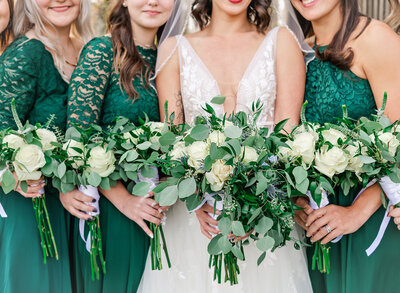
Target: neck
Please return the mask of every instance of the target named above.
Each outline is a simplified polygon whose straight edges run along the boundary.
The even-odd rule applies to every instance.
[[[59,47],[60,52],[63,52],[72,46],[72,42],[70,34],[71,32],[71,26],[61,27],[53,28],[55,27],[50,26],[46,27],[48,31],[51,35],[59,40]]]
[[[312,25],[318,45],[327,45],[331,43],[335,35],[339,30],[342,25],[343,17],[340,4],[339,2],[338,4],[331,12],[320,19],[312,21]]]
[[[212,13],[210,23],[207,28],[210,34],[224,37],[228,37],[233,34],[238,33],[247,32],[253,30],[253,26],[247,19],[247,12],[245,11],[241,15],[231,16],[220,12],[214,9]]]
[[[154,46],[154,43],[158,28],[150,29],[144,28],[140,26],[133,23],[132,24],[133,33],[133,37],[135,40],[135,44],[141,46]]]

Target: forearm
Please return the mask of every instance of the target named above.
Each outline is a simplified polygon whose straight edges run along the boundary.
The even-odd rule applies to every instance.
[[[123,184],[119,181],[118,181],[116,185],[116,186],[111,187],[109,190],[99,189],[102,194],[120,211],[122,212],[124,208],[126,201],[126,199],[130,196],[131,196]]]
[[[378,210],[382,203],[380,194],[382,193],[378,184],[375,184],[365,190],[356,200],[351,207],[356,216],[355,219],[358,219],[360,226],[362,225]]]

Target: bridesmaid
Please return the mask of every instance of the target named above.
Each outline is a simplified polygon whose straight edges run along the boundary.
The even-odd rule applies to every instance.
[[[90,7],[87,1],[72,0],[67,6],[59,1],[25,0],[16,2],[14,18],[15,40],[11,43],[0,57],[0,128],[15,127],[10,108],[11,100],[15,98],[18,113],[23,122],[28,120],[32,123],[45,123],[51,114],[55,114],[54,126],[65,130],[68,81],[73,70],[80,50],[83,45],[84,37],[89,35],[89,21]],[[0,201],[9,217],[0,219],[0,284],[1,292],[11,293],[20,292],[72,292],[68,248],[68,217],[59,200],[58,194],[51,186],[46,186],[46,195],[47,205],[59,254],[59,260],[50,257],[44,265],[39,235],[31,198],[37,196],[44,183],[36,187],[29,187],[26,193],[17,186],[15,192],[6,195],[0,190]]]
[[[13,16],[14,4],[13,0],[0,0],[0,56],[12,39],[12,20]]]
[[[385,21],[396,33],[400,35],[400,0],[389,0],[390,5],[392,10],[391,11],[390,15],[388,17]]]
[[[174,0],[118,0],[114,5],[108,19],[108,27],[109,35],[93,39],[84,47],[77,67],[72,77],[69,90],[68,111],[68,125],[79,123],[84,125],[97,124],[105,127],[113,122],[116,117],[124,116],[130,119],[136,124],[147,115],[151,121],[160,121],[157,94],[150,84],[149,79],[154,71],[157,53],[155,42],[156,36],[161,33],[160,27],[166,23],[172,11]],[[136,292],[145,266],[149,243],[148,236],[152,237],[151,232],[144,221],[160,224],[163,216],[162,211],[151,198],[134,196],[129,193],[121,182],[109,190],[102,190],[103,196],[100,200],[101,223],[104,254],[108,272],[101,276],[99,281],[92,281],[89,255],[79,235],[77,218],[75,222],[73,247],[76,273],[77,292]],[[63,206],[78,218],[89,219],[82,211],[90,211],[89,207],[83,203],[83,194],[76,190],[62,196]]]
[[[385,90],[389,97],[385,113],[392,122],[400,118],[400,38],[386,25],[378,21],[369,19],[359,13],[357,0],[342,0],[318,1],[290,0],[301,16],[306,35],[311,37],[317,57],[308,66],[305,98],[309,103],[306,115],[308,120],[321,123],[328,122],[336,123],[334,117],[342,117],[341,107],[344,103],[348,106],[349,116],[355,119],[373,114],[381,106]],[[331,204],[314,212],[304,199],[298,200],[298,204],[306,209],[297,214],[297,220],[305,229],[312,242],[321,240],[324,245],[340,235],[344,235],[341,241],[335,244],[331,243],[331,274],[324,275],[310,269],[314,292],[399,292],[398,265],[400,258],[398,248],[400,237],[395,225],[391,222],[380,245],[372,255],[368,257],[365,252],[376,236],[386,211],[381,205],[379,185],[375,184],[369,188],[353,203],[359,190],[351,190],[349,195],[345,196],[338,190],[337,196],[330,198]],[[308,255],[312,256],[313,248],[308,248]]]

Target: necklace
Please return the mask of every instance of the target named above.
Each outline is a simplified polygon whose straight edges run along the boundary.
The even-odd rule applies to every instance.
[[[72,63],[68,61],[68,60],[64,58],[65,63],[68,65],[73,66],[71,67],[76,67],[77,65],[77,63]]]
[[[141,47],[148,49],[151,49],[155,47],[155,45],[153,44],[144,44],[140,42],[135,38],[134,39],[135,43]]]

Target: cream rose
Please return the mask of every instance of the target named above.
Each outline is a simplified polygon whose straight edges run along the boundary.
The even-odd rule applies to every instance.
[[[293,135],[294,138],[298,135],[302,133],[308,133],[312,135],[317,142],[318,138],[318,133],[316,132],[316,128],[317,130],[318,126],[311,125],[307,125],[307,129],[306,126],[303,124],[302,124],[294,130]]]
[[[3,144],[5,144],[7,143],[9,148],[11,148],[15,150],[21,147],[26,144],[25,142],[20,136],[12,134],[8,134],[10,135],[5,136],[3,140]]]
[[[233,171],[233,167],[228,165],[225,165],[224,161],[220,160],[217,160],[212,166],[211,171],[206,173],[205,175],[207,180],[211,187],[212,192],[213,191],[220,191],[223,187],[226,180],[232,175]]]
[[[311,164],[314,159],[315,148],[316,138],[312,133],[308,132],[302,132],[304,133],[297,134],[294,139],[294,140],[288,143],[287,141],[287,143],[291,148],[294,156],[299,157],[301,157],[304,163],[307,164]]]
[[[63,149],[67,151],[68,156],[73,158],[74,162],[72,165],[72,167],[77,169],[78,168],[84,164],[84,145],[80,142],[70,139],[63,145]],[[82,151],[81,153],[75,150],[76,149],[81,149]]]
[[[331,129],[333,128],[327,130],[323,130],[321,133],[325,141],[329,142],[333,145],[338,145],[338,142],[339,138],[343,140],[341,141],[345,141],[346,137],[343,133],[335,129]]]
[[[387,146],[389,152],[391,156],[395,156],[396,152],[397,149],[400,144],[399,140],[393,134],[389,132],[384,133],[380,132],[378,135],[378,139]]]
[[[171,152],[170,151],[170,156],[171,156],[173,160],[178,160],[178,161],[183,157],[185,156],[186,152],[185,142],[179,142],[175,144]]]
[[[90,153],[90,156],[87,162],[88,162],[89,168],[88,172],[93,172],[92,171],[97,173],[102,177],[106,177],[110,175],[115,169],[115,165],[114,164],[116,160],[113,151],[108,151],[106,150],[106,146],[102,147],[103,146],[97,146],[92,149]]]
[[[278,149],[278,154],[277,154],[280,161],[287,162],[293,157],[293,151],[289,148],[284,146],[280,146]],[[287,141],[286,144],[290,146],[291,146],[291,141]]]
[[[257,152],[254,148],[247,146],[245,146],[241,148],[241,153],[242,161],[244,164],[248,164],[251,162],[256,162],[258,158],[258,156]]]
[[[219,131],[214,131],[208,136],[207,141],[209,144],[214,143],[218,146],[225,142],[226,138],[225,134],[223,132]]]
[[[349,153],[348,158],[348,165],[346,168],[346,170],[352,171],[361,179],[359,176],[363,171],[362,170],[363,164],[359,156],[359,148],[355,146],[351,145],[350,145],[346,147],[346,149]]]
[[[344,151],[338,148],[339,147],[334,147],[328,150],[327,146],[322,148],[321,151],[317,152],[315,159],[315,168],[321,172],[329,177],[331,177],[336,174],[339,174],[345,171],[348,164],[348,159]]]
[[[196,141],[187,147],[187,154],[189,158],[188,161],[189,166],[193,167],[194,168],[199,172],[203,173],[205,171],[200,169],[201,168],[205,158],[206,158],[209,153],[209,146],[207,143],[200,141]]]
[[[149,122],[150,130],[152,132],[156,132],[161,133],[164,127],[164,123],[160,122]]]
[[[52,150],[56,147],[50,143],[55,142],[57,142],[57,138],[55,134],[51,131],[47,129],[37,129],[36,132],[41,142],[43,151]]]
[[[131,132],[137,137],[135,137],[129,132],[124,133],[124,135],[123,137],[128,140],[135,145],[137,145],[139,140],[138,139],[139,136],[144,133],[143,129],[141,128],[140,128],[133,131]]]
[[[26,180],[38,180],[42,175],[41,171],[38,170],[43,167],[46,163],[43,151],[39,146],[35,145],[24,144],[17,153],[15,157],[15,161],[13,163],[18,179],[23,181]]]

